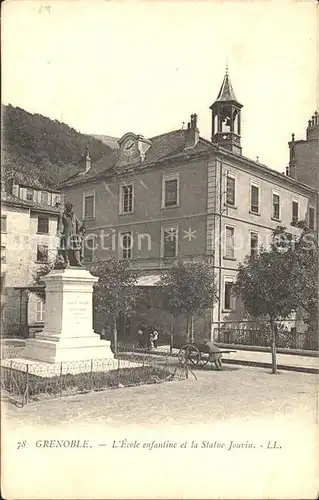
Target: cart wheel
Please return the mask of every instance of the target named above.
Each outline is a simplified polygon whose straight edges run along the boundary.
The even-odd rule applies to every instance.
[[[200,354],[200,358],[197,364],[198,364],[198,366],[204,367],[209,361],[209,355],[204,357],[203,358],[203,354]]]
[[[185,364],[188,360],[194,365],[198,365],[200,361],[201,357],[199,350],[194,346],[190,344],[187,344],[180,349],[178,356],[181,362]]]

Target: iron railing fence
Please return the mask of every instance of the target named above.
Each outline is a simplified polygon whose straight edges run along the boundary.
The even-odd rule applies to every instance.
[[[81,361],[55,363],[51,365],[47,364],[38,364],[19,359],[7,358],[1,360],[1,385],[3,393],[9,395],[17,405],[22,406],[30,401],[39,400],[46,397],[71,395],[86,392],[146,384],[158,383],[173,380],[181,380],[187,377],[187,366],[181,363],[178,358],[172,358],[167,355],[154,358],[147,354],[122,351],[116,358],[108,359],[96,359]]]
[[[227,322],[215,323],[213,326],[213,337],[217,343],[232,344],[247,346],[266,347],[271,346],[272,336],[270,323],[265,321],[245,321],[243,322]],[[305,328],[300,332],[296,327],[296,321],[292,320],[286,320],[276,322],[277,330],[276,346],[279,348],[307,350],[318,350],[318,332],[313,332]]]
[[[17,345],[7,344],[1,344],[1,359],[7,359],[18,358],[23,355],[23,353],[25,346],[25,344],[26,343],[22,342]]]

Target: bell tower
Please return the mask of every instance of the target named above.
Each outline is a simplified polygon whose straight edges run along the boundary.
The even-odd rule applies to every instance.
[[[228,68],[226,68],[226,72],[218,95],[216,100],[210,107],[212,114],[212,142],[219,144],[220,146],[237,154],[242,154],[241,141],[241,111],[242,105],[237,100],[229,77]]]

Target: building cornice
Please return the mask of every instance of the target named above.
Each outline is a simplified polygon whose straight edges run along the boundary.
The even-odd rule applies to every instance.
[[[61,185],[61,189],[69,189],[77,186],[96,182],[101,179],[106,180],[114,179],[124,177],[128,175],[134,175],[138,173],[150,170],[159,166],[169,166],[173,164],[178,165],[191,161],[195,161],[199,159],[208,159],[212,157],[217,158],[226,158],[233,163],[235,169],[235,163],[254,169],[265,177],[269,177],[276,180],[307,192],[308,193],[316,193],[316,189],[286,175],[272,169],[247,157],[233,153],[203,138],[199,138],[201,142],[208,146],[206,150],[198,151],[187,151],[183,154],[179,153],[175,155],[152,162],[140,163],[119,169],[115,167],[111,168],[109,171],[105,171],[83,180],[77,180],[73,183]]]

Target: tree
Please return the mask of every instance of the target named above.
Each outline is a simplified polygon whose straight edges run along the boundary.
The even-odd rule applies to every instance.
[[[120,315],[129,316],[134,315],[137,304],[141,297],[141,292],[137,286],[137,279],[138,275],[130,269],[129,262],[125,260],[118,261],[111,259],[106,261],[95,261],[90,268],[91,273],[99,278],[99,280],[94,287],[93,300],[94,308],[94,312],[102,316],[106,323],[111,316],[112,320],[115,350],[117,353],[117,320]]]
[[[315,260],[316,247],[313,233],[304,225],[300,237],[295,237],[287,232],[284,228],[279,226],[273,233],[273,240],[269,250],[262,249],[257,257],[247,257],[239,267],[236,281],[233,287],[233,293],[240,298],[247,312],[257,318],[267,318],[270,324],[272,339],[271,345],[272,357],[272,372],[277,373],[276,354],[277,322],[285,319],[294,311],[301,309],[309,313],[317,306]]]
[[[163,272],[159,282],[159,286],[163,287],[164,299],[166,306],[173,316],[176,316],[182,312],[186,313],[187,321],[187,339],[192,342],[194,341],[193,320],[194,314],[198,313],[208,308],[212,308],[216,297],[214,278],[214,274],[209,264],[205,262],[187,262],[179,261],[177,265]],[[191,323],[191,332],[189,331]]]
[[[35,291],[36,296],[40,298],[44,303],[46,299],[45,290],[45,283],[43,279],[54,267],[54,262],[49,262],[47,263],[42,264],[38,267],[37,267],[33,273],[33,286],[38,287]]]

